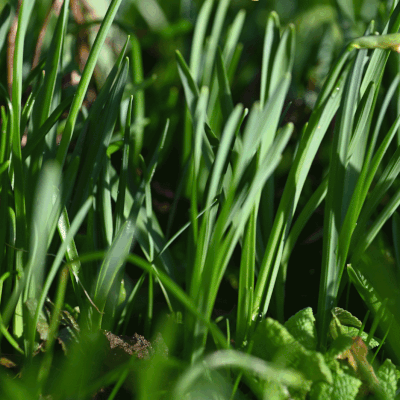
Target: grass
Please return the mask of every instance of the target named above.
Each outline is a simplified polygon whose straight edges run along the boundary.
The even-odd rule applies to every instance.
[[[399,229],[398,150],[400,121],[398,110],[400,81],[396,57],[400,19],[400,4],[381,2],[377,23],[368,21],[358,38],[331,48],[331,62],[323,79],[311,67],[308,72],[319,88],[302,126],[287,121],[296,114],[296,106],[287,102],[301,86],[296,74],[298,52],[295,25],[282,26],[278,14],[270,11],[265,20],[256,99],[248,108],[236,100],[238,87],[255,62],[239,41],[249,28],[244,9],[233,15],[230,0],[206,0],[199,5],[193,32],[184,18],[172,24],[156,0],[152,15],[141,5],[132,12],[131,3],[112,0],[103,18],[88,9],[84,25],[67,0],[49,26],[34,13],[35,2],[23,1],[14,20],[15,8],[7,4],[1,9],[0,50],[7,57],[12,79],[1,81],[0,202],[0,294],[1,396],[10,399],[162,398],[275,399],[397,399],[400,360]],[[312,289],[319,301],[302,309],[287,285],[290,275],[301,269],[303,282],[312,256],[292,257],[307,226],[318,211],[323,213],[322,259],[318,259],[320,284]],[[163,218],[154,193],[164,170],[175,185],[170,207],[167,221]],[[154,68],[161,76],[150,75],[144,55],[157,42],[159,51],[175,49],[174,60],[165,55]],[[359,9],[337,5],[353,32],[358,32],[363,15]],[[38,54],[32,39],[41,22],[48,28],[38,66],[30,68]],[[124,20],[120,7],[151,29],[143,38],[135,25]],[[361,316],[352,310],[349,292],[354,291],[363,306]],[[78,55],[89,46],[86,60],[74,61],[73,43],[79,36]],[[218,311],[228,285],[230,310]],[[193,8],[196,2],[181,2],[182,15]],[[329,148],[325,166],[319,163],[319,153]],[[319,50],[324,46],[335,25],[330,25]],[[177,156],[167,157],[173,147],[180,149]],[[296,309],[294,315],[287,315],[288,303]],[[74,85],[72,78],[79,70],[80,80]],[[324,170],[317,179],[312,168]],[[181,44],[190,40],[190,52]],[[297,21],[301,34],[302,13]]]

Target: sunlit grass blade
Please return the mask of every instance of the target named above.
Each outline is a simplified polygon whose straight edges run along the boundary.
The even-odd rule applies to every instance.
[[[206,31],[209,19],[212,9],[214,1],[212,0],[206,0],[203,4],[200,10],[194,32],[192,44],[191,48],[190,63],[190,70],[193,76],[195,82],[200,83],[201,76],[200,73],[200,67],[202,63],[203,52],[204,42]]]
[[[220,48],[218,48],[217,56],[216,59],[217,73],[219,89],[220,104],[224,121],[226,121],[228,117],[231,113],[233,109],[233,102],[229,82],[225,68]]]
[[[200,85],[210,87],[216,53],[219,39],[221,35],[223,25],[227,11],[229,5],[231,0],[221,0],[218,4],[213,25],[212,30],[207,47],[205,53],[204,68]]]
[[[240,10],[236,16],[235,20],[229,28],[223,49],[221,52],[221,57],[218,57],[219,49],[216,56],[216,71],[214,71],[211,86],[211,91],[209,103],[208,105],[210,125],[219,132],[221,123],[226,121],[233,108],[229,110],[229,113],[223,110],[223,121],[221,121],[221,110],[217,102],[218,98],[221,98],[221,94],[230,92],[229,84],[230,80],[228,72],[233,75],[235,68],[237,64],[232,65],[232,61],[238,61],[237,59],[233,59],[243,25],[245,15],[244,10]],[[222,64],[224,71],[221,76],[221,64]],[[225,106],[223,105],[220,100],[221,107]],[[226,75],[226,79],[221,77]],[[222,78],[223,82],[220,82]],[[220,86],[222,83],[222,89]]]
[[[280,35],[279,28],[280,30],[279,18],[276,12],[271,12],[268,17],[266,25],[264,39],[262,64],[260,92],[260,101],[261,107],[263,107],[268,97],[270,90],[270,86],[271,72],[273,60],[273,56],[276,52],[278,45],[279,45]]]
[[[100,269],[94,292],[93,299],[101,313],[95,312],[93,314],[91,323],[93,331],[96,331],[103,327],[103,329],[111,329],[113,321],[115,309],[121,283],[124,264],[134,237],[136,223],[129,218],[122,226],[120,230],[115,237],[111,246],[107,253]],[[111,303],[107,315],[103,314],[106,307],[107,300]]]
[[[232,64],[232,61],[234,57],[234,54],[238,45],[239,38],[242,31],[245,19],[246,14],[245,10],[240,10],[237,14],[232,24],[228,29],[227,33],[226,42],[222,53],[224,61],[228,67]]]
[[[198,189],[199,175],[201,163],[201,152],[203,141],[204,131],[204,127],[206,119],[206,114],[209,92],[208,88],[203,87],[200,94],[199,100],[197,104],[193,122],[193,127],[194,135],[193,133],[192,158],[192,179],[191,202],[191,219],[193,236],[194,246],[197,242],[198,232],[197,216],[198,212],[197,205],[198,207],[198,197],[197,199]]]

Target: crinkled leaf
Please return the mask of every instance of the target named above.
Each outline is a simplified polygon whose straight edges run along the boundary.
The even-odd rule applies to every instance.
[[[333,317],[330,323],[329,331],[331,336],[334,340],[341,335],[345,335],[351,337],[361,336],[362,340],[366,341],[368,336],[368,332],[363,332],[359,335],[359,328],[361,325],[361,321],[359,327],[350,326],[343,325],[345,323],[356,324],[357,318],[352,316],[350,313],[340,308],[339,315],[336,315],[338,308],[333,311]],[[371,349],[379,345],[379,342],[372,337],[367,348]]]
[[[332,382],[332,378],[331,373],[326,363],[322,354],[315,351],[311,351],[306,349],[289,333],[287,329],[278,322],[270,318],[268,318],[259,324],[253,336],[254,342],[252,353],[257,356],[267,361],[274,361],[281,367],[297,369],[302,372],[307,379],[314,381],[323,380],[328,382]]]
[[[386,359],[382,365],[378,368],[377,374],[381,387],[383,391],[389,399],[393,399],[395,396],[397,388],[397,382],[400,376],[400,374],[397,370],[395,366],[390,359]]]
[[[346,374],[334,374],[334,381],[332,385],[327,384],[326,382],[318,382],[314,384],[311,390],[310,395],[310,400],[353,400],[357,396],[358,390],[361,385],[361,381],[356,378]]]
[[[342,325],[352,326],[358,328],[362,327],[362,322],[356,317],[351,314],[350,312],[339,307],[335,307],[333,311],[334,314],[338,319]]]
[[[309,307],[298,312],[293,316],[289,318],[284,325],[291,335],[301,344],[308,350],[315,350],[317,343],[317,334],[315,324],[315,318],[312,309]]]

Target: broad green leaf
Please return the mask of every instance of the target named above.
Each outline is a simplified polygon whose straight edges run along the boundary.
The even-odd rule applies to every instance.
[[[330,371],[324,360],[323,354],[313,351],[307,350],[290,334],[286,328],[270,318],[267,318],[259,323],[252,337],[254,344],[251,353],[267,361],[272,361],[285,368],[292,368],[297,369],[303,373],[306,378],[315,382],[322,380],[332,384],[332,376]]]
[[[317,340],[317,334],[315,326],[315,318],[312,309],[309,307],[298,312],[287,320],[284,325],[285,327],[293,337],[308,350],[316,350]]]
[[[394,399],[396,394],[397,388],[397,384],[399,377],[400,379],[400,374],[398,370],[395,366],[390,359],[386,359],[380,367],[378,368],[377,375],[381,387],[388,399]]]
[[[327,399],[334,400],[354,400],[362,383],[360,380],[350,375],[344,373],[340,374],[335,373],[333,376],[333,383],[329,384],[325,382],[316,382],[312,387],[310,394],[310,400],[323,400]]]

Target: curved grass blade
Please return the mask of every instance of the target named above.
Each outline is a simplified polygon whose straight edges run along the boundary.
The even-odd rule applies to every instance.
[[[195,82],[199,83],[201,78],[200,73],[200,67],[202,64],[202,58],[203,52],[204,40],[209,19],[213,6],[214,0],[206,0],[203,4],[198,15],[193,37],[191,49],[190,62],[190,70]]]
[[[202,86],[210,87],[213,70],[214,63],[219,39],[221,35],[223,25],[229,4],[230,4],[230,0],[220,0],[216,12],[211,34],[205,55],[204,66],[201,82],[202,82]]]
[[[276,52],[279,44],[280,36],[280,26],[278,14],[275,12],[271,12],[268,17],[267,20],[264,38],[263,53],[262,63],[260,93],[260,104],[262,108],[267,101],[270,91],[270,86],[271,74],[270,72],[272,68],[273,56]]]
[[[107,327],[111,328],[114,316],[113,314],[109,315],[103,314],[106,307],[106,301],[112,302],[111,311],[114,311],[116,300],[118,296],[124,264],[134,237],[136,225],[130,218],[122,225],[120,230],[117,234],[110,248],[107,252],[101,267],[94,292],[93,300],[100,310],[100,313],[94,313],[92,317],[92,328],[95,332],[102,327]]]
[[[57,152],[57,159],[62,167],[63,166],[76,122],[77,117],[89,84],[91,77],[102,47],[120,4],[122,0],[112,0],[97,35],[87,61],[72,104],[66,123],[65,128],[59,148]]]

